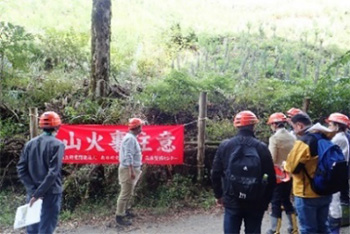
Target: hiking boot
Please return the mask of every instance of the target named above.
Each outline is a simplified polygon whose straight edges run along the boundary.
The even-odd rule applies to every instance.
[[[126,217],[132,218],[136,217],[136,214],[132,213],[130,209],[127,209],[126,212]]]
[[[132,224],[130,220],[127,220],[126,216],[116,216],[116,220],[117,224],[124,226],[130,226]]]

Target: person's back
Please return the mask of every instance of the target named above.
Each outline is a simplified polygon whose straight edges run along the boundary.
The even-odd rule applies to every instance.
[[[218,164],[217,160],[221,161],[223,166],[222,170],[227,173],[228,168],[230,165],[230,155],[235,149],[241,145],[250,145],[256,149],[259,155],[261,164],[261,175],[266,174],[272,178],[271,168],[269,164],[272,158],[269,155],[267,147],[264,143],[255,138],[253,133],[249,131],[244,130],[240,130],[236,136],[224,142],[223,143],[218,150],[220,154],[216,160],[214,160],[214,164]],[[248,201],[243,200],[236,197],[232,197],[223,191],[224,195],[224,201],[225,207],[236,208],[243,208],[249,210],[265,210],[267,207],[270,194],[268,192],[260,199]],[[224,188],[228,188],[228,182],[226,179],[224,183]],[[270,191],[270,187],[265,190]],[[213,165],[213,174],[215,169]]]
[[[62,193],[62,183],[61,174],[62,162],[64,154],[64,145],[61,141],[57,140],[53,134],[59,127],[61,123],[60,117],[54,112],[46,112],[40,116],[39,126],[45,131],[42,135],[36,137],[28,142],[23,149],[20,159],[17,165],[17,169],[19,178],[27,190],[27,201],[30,206],[39,199],[43,199],[40,222],[27,227],[27,233],[53,233],[57,225],[59,213],[61,205]]]
[[[287,117],[281,112],[277,112],[270,115],[267,123],[271,129],[274,133],[269,139],[269,147],[275,167],[276,174],[277,180],[277,184],[274,190],[271,203],[271,227],[267,233],[269,234],[276,233],[280,233],[280,230],[282,222],[282,205],[287,216],[288,222],[288,233],[298,233],[298,229],[296,219],[295,211],[290,199],[292,183],[288,174],[281,169],[282,162],[286,160],[288,155],[293,147],[295,141],[295,137],[285,129],[285,125],[287,121]]]
[[[269,148],[274,164],[282,165],[282,162],[286,160],[288,155],[293,147],[294,146],[295,138],[293,135],[284,128],[279,128],[274,135],[271,136],[269,140]]]
[[[234,137],[221,143],[214,158],[212,172],[212,178],[214,194],[218,204],[225,206],[224,225],[224,233],[239,233],[242,221],[244,220],[246,233],[260,233],[263,215],[271,199],[272,193],[276,180],[270,153],[266,145],[255,138],[254,133],[254,124],[258,121],[255,115],[249,111],[242,111],[236,115],[234,124],[239,130],[238,134]],[[255,175],[249,178],[245,175]],[[257,188],[262,188],[256,193]],[[242,170],[237,170],[239,166]]]
[[[59,166],[54,168],[50,168],[50,164],[52,164],[55,160],[57,163],[62,162],[63,158],[64,145],[61,141],[57,140],[54,136],[43,133],[28,142],[25,147],[25,153],[21,159],[18,165],[18,170],[20,179],[26,180],[24,177],[28,176],[32,179],[34,187],[32,187],[30,193],[35,197],[42,197],[47,193],[51,194],[60,193],[62,192],[62,184],[61,171]],[[28,171],[25,171],[25,164]],[[51,169],[55,169],[54,171]]]

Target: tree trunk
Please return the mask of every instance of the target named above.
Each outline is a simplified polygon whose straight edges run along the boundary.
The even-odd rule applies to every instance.
[[[111,28],[111,0],[93,0],[92,17],[92,23],[91,32],[92,36],[91,41],[91,53],[92,57],[91,64],[91,82],[90,87],[93,98],[106,96],[108,93],[109,82],[110,60],[110,50]]]

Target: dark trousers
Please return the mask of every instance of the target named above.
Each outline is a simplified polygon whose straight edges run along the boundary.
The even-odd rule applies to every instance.
[[[225,208],[224,219],[224,232],[225,234],[229,234],[240,233],[240,229],[241,227],[242,221],[244,221],[245,227],[245,233],[256,233],[260,234],[261,232],[261,227],[264,210],[259,210],[243,209]]]
[[[347,187],[341,191],[341,194],[340,198],[342,203],[345,204],[349,204],[350,197],[349,194],[350,193],[349,190],[349,184],[350,182],[348,181]]]
[[[287,215],[288,214],[294,213],[294,211],[295,211],[290,199],[291,192],[292,186],[292,181],[288,181],[290,182],[284,182],[277,184],[274,190],[271,202],[271,206],[272,210],[271,216],[275,217],[276,218],[281,218],[282,212],[281,206],[282,204]]]
[[[30,234],[52,234],[54,231],[56,227],[61,206],[61,204],[62,194],[47,194],[43,199],[42,209],[41,212],[40,223],[34,224],[27,227],[27,233]],[[31,197],[27,196],[27,202],[29,202],[30,198]]]

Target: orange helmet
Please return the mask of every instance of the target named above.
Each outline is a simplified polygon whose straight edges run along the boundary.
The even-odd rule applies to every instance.
[[[287,120],[286,116],[282,113],[280,112],[276,112],[278,113],[275,113],[271,115],[270,116],[268,120],[267,124],[270,124],[278,122],[286,122]]]
[[[61,124],[61,120],[59,116],[56,112],[50,111],[46,112],[45,112],[40,116],[39,123],[39,127],[42,129],[50,129],[59,127]]]
[[[240,127],[244,126],[253,125],[259,122],[259,121],[254,113],[248,110],[244,110],[246,111],[242,111],[237,114],[234,119],[234,126],[236,127]]]
[[[296,115],[299,114],[303,113],[303,111],[297,108],[292,108],[287,111],[287,115],[290,119],[291,118]]]
[[[290,175],[285,171],[278,165],[275,164],[274,167],[275,172],[276,176],[276,180],[277,184],[284,182],[288,182],[290,179]]]
[[[128,124],[129,130],[131,130],[143,125],[145,123],[139,118],[131,118],[130,120],[129,118],[129,122]]]
[[[349,126],[350,122],[348,117],[346,115],[339,113],[335,112],[337,113],[332,113],[326,120],[327,123],[332,122],[334,122],[346,125],[347,126]]]

